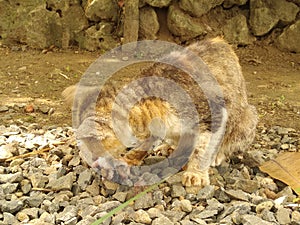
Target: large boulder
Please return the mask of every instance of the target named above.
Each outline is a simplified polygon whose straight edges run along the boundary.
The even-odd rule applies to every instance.
[[[41,7],[46,8],[46,4],[44,1],[34,0],[22,1],[24,0],[0,0],[0,35],[3,41],[3,43],[7,44],[18,43],[23,42],[21,43],[26,43],[26,31],[27,29],[26,24],[29,19],[28,15],[30,11],[37,7]]]
[[[181,10],[180,8],[175,5],[171,5],[168,10],[167,23],[170,32],[176,36],[178,36],[183,40],[188,40],[207,33],[203,24],[200,23],[197,19],[192,17],[186,13]]]
[[[241,14],[239,14],[228,20],[223,28],[224,36],[226,40],[230,43],[240,45],[245,45],[252,44],[255,40],[256,38],[251,35],[248,27],[247,20],[245,16]]]
[[[28,19],[26,22],[26,40],[23,41],[31,47],[42,49],[54,45],[61,47],[61,43],[63,30],[59,14],[47,10],[42,6],[36,8],[28,13]]]
[[[246,4],[248,0],[224,0],[224,3],[223,4],[224,8],[230,8],[235,5],[240,5],[238,6],[243,5],[244,5]]]
[[[154,7],[158,7],[160,8],[169,6],[169,4],[170,4],[172,0],[144,0],[145,3],[149,4],[149,5]]]
[[[88,3],[86,7],[85,13],[88,19],[98,22],[102,20],[107,20],[116,21],[118,16],[118,8],[117,1],[113,0],[93,0]]]
[[[281,49],[286,50],[293,52],[300,53],[300,20],[298,20],[298,21],[290,26],[284,30],[282,34],[279,36],[277,41],[278,45]]]
[[[297,15],[299,11],[300,10],[298,6],[291,2],[288,2],[284,0],[274,0],[275,2],[274,6],[276,14],[277,14],[280,21],[281,22],[285,24],[288,24],[295,21]]]
[[[300,0],[290,0],[290,2],[292,2],[298,5],[299,7],[300,5]]]
[[[157,15],[155,11],[152,7],[147,7],[147,6],[140,9],[139,20],[139,37],[143,38],[144,39],[153,40],[157,38],[157,36],[156,36],[160,28]]]
[[[290,23],[294,21],[299,11],[299,7],[293,3],[282,0],[250,0],[250,23],[253,34],[257,36],[261,36],[266,34],[270,31],[277,25],[279,21],[286,24]]]
[[[78,35],[76,40],[81,48],[86,49],[90,51],[94,51],[99,49],[104,51],[109,50],[114,48],[118,45],[119,41],[115,39],[112,35],[112,32],[114,28],[114,24],[109,22],[100,22],[100,23],[89,28],[85,30],[85,32]]]
[[[25,8],[30,8],[30,7],[34,8],[42,4],[43,5],[45,5],[45,1],[37,0],[25,0],[27,1],[21,0],[8,0],[9,3],[13,6],[19,6],[24,8],[27,7]]]
[[[13,31],[13,25],[14,25],[13,21],[16,21],[16,14],[12,6],[5,0],[0,0],[0,12],[1,10],[0,17],[0,36],[4,41],[4,42],[8,40],[9,38],[11,34],[10,35],[9,29],[12,29]]]
[[[62,13],[62,22],[64,26],[65,27],[69,30],[71,34],[71,38],[75,36],[74,35],[84,30],[89,26],[87,18],[86,19],[85,14],[82,7],[79,5],[72,5],[74,6],[70,6],[66,11]]]
[[[62,12],[61,21],[61,22],[63,26],[61,46],[64,48],[68,48],[70,44],[70,42],[73,43],[76,39],[77,34],[78,34],[87,28],[88,28],[88,21],[86,17],[82,7],[80,5],[76,4],[71,6],[67,8]]]
[[[213,8],[217,6],[222,4],[224,0],[180,0],[179,3],[180,8],[187,12],[191,15],[193,16],[200,17],[208,12]]]

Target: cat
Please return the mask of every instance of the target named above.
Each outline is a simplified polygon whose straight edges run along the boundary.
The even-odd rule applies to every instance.
[[[234,152],[246,150],[253,140],[258,119],[255,107],[248,103],[245,83],[238,57],[230,45],[220,38],[214,38],[190,44],[186,49],[201,58],[219,85],[223,96],[214,96],[215,90],[211,90],[213,98],[208,100],[207,95],[189,74],[169,64],[160,62],[145,63],[144,68],[128,75],[126,69],[120,71],[113,79],[109,79],[102,88],[95,106],[95,113],[91,113],[90,95],[97,93],[93,88],[85,87],[90,91],[82,90],[75,96],[83,96],[74,108],[78,108],[80,117],[77,121],[79,129],[78,134],[84,152],[83,157],[92,165],[103,166],[104,162],[100,160],[108,153],[114,157],[121,159],[132,165],[139,165],[147,155],[149,151],[157,151],[164,148],[174,149],[178,146],[182,135],[186,135],[185,143],[193,150],[188,155],[188,161],[184,168],[182,176],[182,183],[187,187],[202,187],[210,183],[208,169],[212,166],[220,165],[222,161],[230,157]],[[154,76],[157,77],[152,79],[153,84],[133,86],[127,94],[123,96],[117,105],[119,107],[114,117],[120,120],[126,119],[126,113],[121,108],[131,101],[133,96],[146,92],[148,87],[157,85],[158,96],[164,92],[170,94],[176,94],[171,84],[160,87],[160,78],[172,80],[182,88],[191,97],[200,120],[184,131],[185,125],[181,125],[179,112],[170,102],[160,97],[151,96],[137,101],[129,110],[127,120],[136,140],[132,140],[126,136],[128,127],[120,126],[118,133],[124,135],[125,144],[117,136],[113,126],[112,112],[115,106],[116,98],[124,86],[138,79]],[[167,60],[188,67],[193,59],[187,52],[175,51],[166,56]],[[64,90],[63,96],[68,104],[73,105],[76,91],[78,86],[74,85]],[[115,175],[106,171],[105,177],[111,178]],[[215,135],[221,131],[221,139],[215,139]],[[212,109],[217,111],[216,115],[210,114]],[[211,143],[215,143],[212,148],[207,148]],[[196,134],[190,142],[189,136]],[[122,178],[127,179],[125,171]],[[215,125],[211,124],[213,120],[217,121]],[[188,112],[193,109],[186,108]]]

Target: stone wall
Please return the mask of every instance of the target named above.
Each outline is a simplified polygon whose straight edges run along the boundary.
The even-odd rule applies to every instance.
[[[222,35],[230,43],[238,45],[248,45],[261,40],[268,40],[283,50],[300,53],[300,0],[141,0],[136,2],[139,13],[139,39],[163,39],[180,43],[188,42],[192,39],[202,39],[208,36]],[[3,44],[10,45],[18,43],[24,44],[34,48],[44,49],[53,45],[62,48],[67,48],[71,46],[77,46],[91,51],[99,49],[105,50],[110,49],[121,43],[123,36],[126,7],[126,0],[0,0],[0,40]]]

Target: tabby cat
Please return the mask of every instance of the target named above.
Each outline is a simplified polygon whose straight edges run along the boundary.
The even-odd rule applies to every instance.
[[[159,62],[143,63],[143,70],[136,69],[135,74],[128,67],[120,71],[105,83],[99,94],[94,109],[90,103],[90,96],[97,93],[92,87],[79,87],[83,90],[78,90],[75,99],[77,85],[69,87],[62,93],[68,103],[72,104],[75,98],[74,106],[78,111],[79,119],[77,119],[78,137],[81,141],[83,156],[90,164],[105,168],[105,162],[97,159],[102,159],[107,153],[132,165],[141,165],[143,160],[151,151],[158,152],[168,148],[170,155],[176,149],[182,137],[186,138],[186,143],[190,143],[189,134],[197,133],[193,140],[192,151],[184,168],[182,179],[183,185],[200,187],[209,184],[209,167],[218,165],[235,152],[246,150],[254,138],[257,121],[256,109],[248,103],[245,83],[238,58],[230,45],[220,38],[215,38],[192,44],[186,48],[202,59],[221,88],[222,96],[213,96],[214,91],[212,86],[212,97],[208,100],[207,95],[189,74],[178,68],[166,63]],[[192,125],[193,129],[187,129],[181,120],[179,111],[166,99],[159,97],[166,93],[176,95],[173,85],[164,85],[160,83],[160,78],[167,79],[173,81],[189,95],[193,102],[199,119]],[[170,61],[189,67],[192,59],[190,55],[175,51],[166,56]],[[137,100],[127,113],[123,108],[136,96],[146,93],[148,88],[157,88],[158,96],[148,96]],[[127,84],[139,79],[153,77],[152,82],[142,85],[134,86],[122,95],[118,95]],[[130,128],[136,139],[132,139],[128,132],[128,126],[117,126],[117,132],[113,124],[116,119],[120,121],[127,120]],[[185,110],[189,116],[192,110],[187,104]],[[214,134],[221,132],[221,137],[216,139]],[[214,147],[206,148],[210,143],[215,143]],[[211,114],[212,109],[217,111],[216,116]],[[104,176],[112,177],[114,173],[108,173]],[[217,121],[216,125],[211,124],[213,120]],[[78,95],[81,100],[76,102]],[[126,179],[125,171],[122,178]],[[208,82],[207,90],[210,91]]]

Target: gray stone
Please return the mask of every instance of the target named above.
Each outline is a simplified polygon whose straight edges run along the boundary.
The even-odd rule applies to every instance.
[[[224,0],[213,0],[215,1],[207,0],[180,0],[179,2],[179,6],[185,11],[186,11],[192,16],[200,17],[208,12],[215,7],[222,4]]]
[[[151,193],[147,193],[147,194],[143,196],[143,197],[136,200],[134,206],[134,208],[135,210],[140,209],[147,209],[154,206],[154,203],[153,198]]]
[[[34,219],[38,218],[39,214],[39,208],[26,208],[21,211],[21,212],[27,215],[32,219]]]
[[[82,217],[83,218],[88,216],[92,216],[96,214],[98,211],[98,207],[94,205],[82,205],[78,207],[78,215]]]
[[[41,111],[39,112],[42,112],[44,114],[48,114],[50,107],[49,107],[45,105],[42,105],[37,108]]]
[[[44,188],[48,182],[48,177],[43,175],[41,172],[36,172],[38,173],[34,173],[29,176],[30,182],[31,180],[32,187],[37,188]]]
[[[163,203],[164,193],[160,190],[156,190],[158,191],[153,192],[153,201],[156,203],[154,204],[163,205],[164,201]]]
[[[59,204],[58,203],[54,203],[48,200],[44,200],[42,203],[42,204],[41,208],[52,214],[58,212],[60,208]]]
[[[45,6],[41,6],[34,9],[28,13],[28,17],[25,21],[26,33],[25,31],[26,36],[23,40],[19,40],[25,42],[31,47],[42,49],[46,48],[52,45],[61,46],[62,31],[62,27],[59,15],[55,12],[51,12],[46,10]]]
[[[278,0],[273,3],[275,3],[274,7],[276,12],[278,16],[280,21],[285,24],[288,24],[294,21],[295,21],[297,15],[300,10],[299,7],[291,2],[290,2],[283,0]]]
[[[277,223],[277,221],[273,212],[267,210],[263,210],[261,213],[261,217],[262,219],[267,221],[270,222]]]
[[[65,26],[63,32],[63,37],[61,38],[68,38],[67,36],[69,35],[69,41],[74,39],[75,35],[84,30],[88,27],[88,21],[85,15],[85,13],[83,9],[80,5],[77,5],[73,4],[72,6],[68,7],[68,9],[62,12],[63,16],[62,17],[62,22]]]
[[[0,159],[5,159],[9,158],[13,156],[12,152],[14,152],[15,148],[12,144],[4,144],[6,145],[1,145],[0,148]]]
[[[291,217],[290,219],[291,214],[291,210],[286,208],[282,208],[278,209],[278,210],[275,215],[277,220],[279,223],[280,224],[290,224],[291,222]]]
[[[277,197],[285,197],[286,201],[294,201],[292,200],[296,198],[296,197],[293,192],[293,191],[290,186],[285,187],[284,189],[277,193]]]
[[[198,214],[193,215],[192,219],[193,217],[193,219],[197,218],[200,219],[207,219],[213,217],[218,214],[218,210],[204,210]]]
[[[28,180],[22,180],[21,183],[21,189],[23,193],[24,195],[25,193],[25,195],[29,193],[32,187],[31,184],[32,183]]]
[[[153,184],[158,183],[161,179],[162,178],[158,177],[158,175],[148,172],[146,172],[142,174],[140,178],[141,178],[141,180],[147,184]]]
[[[293,52],[300,53],[300,20],[298,20],[298,21],[285,29],[282,34],[278,37],[277,44],[281,49]]]
[[[53,203],[57,203],[60,204],[62,202],[68,202],[70,199],[69,195],[67,193],[61,192],[59,194],[55,195],[54,199],[52,201]]]
[[[56,216],[56,221],[59,222],[66,222],[72,219],[77,216],[77,214],[78,210],[76,206],[72,205],[68,205],[70,206],[66,206],[63,211]]]
[[[191,221],[187,220],[184,220],[180,221],[180,224],[183,225],[194,225],[195,223]]]
[[[247,20],[245,16],[241,14],[239,14],[234,17],[230,19],[226,20],[226,23],[223,29],[225,39],[230,43],[240,45],[248,45],[253,43],[256,39],[256,38],[251,35],[248,27]]]
[[[79,165],[80,164],[80,160],[81,160],[80,156],[76,155],[74,155],[70,161],[68,165],[68,166],[72,166],[75,167]]]
[[[261,1],[259,0],[250,0],[251,5],[250,22],[251,27],[253,34],[257,36],[261,36],[266,34],[278,23],[279,19],[276,17],[274,17],[271,9],[267,7],[259,7],[258,1]]]
[[[100,192],[100,185],[98,181],[97,180],[93,180],[92,184],[86,187],[86,191],[92,195],[93,196],[98,196]]]
[[[218,210],[218,212],[222,211],[224,209],[224,205],[220,203],[217,199],[213,198],[212,199],[208,199],[207,202],[208,206],[205,208],[208,210]]]
[[[45,194],[38,192],[31,194],[31,196],[30,197],[26,199],[26,203],[31,207],[40,207],[40,206],[42,203],[45,197]]]
[[[260,186],[259,182],[255,180],[241,179],[238,178],[234,185],[235,189],[239,189],[247,193],[253,193],[258,190]]]
[[[151,220],[152,221],[149,215],[148,214],[148,213],[141,209],[139,209],[139,210],[133,213],[132,217],[134,220],[135,221],[139,223],[146,224],[151,224]]]
[[[261,203],[256,206],[256,211],[259,215],[263,210],[269,210],[267,211],[271,210],[274,205],[275,204],[271,201],[265,201]]]
[[[121,203],[117,201],[108,201],[110,202],[106,202],[100,205],[99,207],[99,211],[102,212],[104,211],[107,212],[119,206]]]
[[[253,167],[258,166],[265,162],[264,157],[264,153],[260,150],[251,150],[253,151],[245,152],[244,158],[245,156],[244,163],[250,167]]]
[[[85,190],[88,185],[89,184],[91,183],[92,175],[92,174],[90,169],[86,169],[86,170],[79,174],[78,181],[77,179],[78,184],[81,189],[81,190]]]
[[[121,202],[125,202],[127,195],[127,193],[125,192],[117,192],[113,195],[113,199],[114,198],[117,200]]]
[[[249,200],[249,197],[248,196],[244,191],[240,190],[228,190],[224,192],[230,197],[230,198],[238,200],[247,201]]]
[[[23,178],[23,176],[21,172],[16,172],[18,173],[10,174],[0,174],[0,183],[16,183],[20,182]]]
[[[162,211],[160,209],[156,208],[151,208],[146,212],[149,214],[150,218],[154,219],[155,218],[161,217],[162,213]]]
[[[290,145],[286,143],[284,144],[283,144],[279,147],[283,150],[288,150],[290,147]]]
[[[224,0],[223,7],[226,8],[230,8],[235,5],[244,5],[246,4],[248,0]]]
[[[130,218],[134,216],[134,212],[131,213],[133,214],[129,214],[128,212],[121,212],[119,213],[112,218],[112,220],[111,225],[114,225],[123,224],[122,221],[123,223],[125,219],[129,217],[130,217]]]
[[[117,190],[120,185],[117,183],[112,182],[108,180],[104,180],[103,183],[106,189],[113,193],[117,191]]]
[[[191,212],[193,208],[191,202],[188,200],[185,199],[180,201],[180,206],[182,210],[182,211],[187,212]]]
[[[243,215],[241,218],[241,220],[242,224],[247,225],[255,225],[259,224],[260,225],[272,225],[273,223],[263,220],[259,217],[254,215]]]
[[[181,185],[172,185],[171,191],[171,195],[173,198],[176,197],[184,197],[186,194],[186,192],[183,186]]]
[[[73,185],[73,174],[72,172],[68,173],[68,174],[57,179],[51,179],[48,184],[47,187],[52,189],[55,190],[59,191],[64,190],[71,190]]]
[[[187,213],[175,210],[168,210],[161,213],[168,218],[173,222],[175,223],[176,222],[180,221],[186,214]]]
[[[7,112],[9,109],[7,106],[0,106],[0,113]]]
[[[19,223],[14,215],[10,213],[6,212],[4,212],[3,215],[3,225],[14,225]]]
[[[292,218],[291,219],[291,223],[297,225],[299,225],[300,223],[300,212],[298,211],[293,211],[291,216]]]
[[[2,189],[4,194],[10,194],[14,193],[17,189],[18,188],[18,184],[16,183],[8,183],[0,185],[0,189]]]
[[[194,18],[185,13],[176,6],[172,4],[169,8],[167,20],[167,24],[170,31],[170,32],[176,36],[179,36],[182,40],[186,40],[194,38],[201,35],[205,35],[207,33],[205,29],[204,25],[199,22]]]
[[[94,221],[95,223],[95,218],[90,216],[86,217],[88,218],[84,218],[84,219],[77,223],[77,225],[89,225],[93,223]],[[103,225],[111,224],[110,223],[110,219],[106,219],[108,220],[104,221]]]
[[[176,184],[177,182],[177,184],[181,183],[183,172],[179,172],[173,175],[168,178],[167,179],[166,181],[167,183],[173,185],[171,184]]]
[[[115,21],[117,20],[118,10],[118,6],[116,1],[108,0],[95,0],[93,1],[89,1],[89,2],[86,8],[85,13],[88,19],[93,20],[91,21],[110,20]]]
[[[284,23],[289,23],[295,20],[296,16],[300,9],[293,3],[282,0],[272,1],[274,0],[250,0],[250,20],[249,20],[253,33],[257,36],[261,36],[266,34],[280,21]]]
[[[158,218],[157,218],[152,221],[152,225],[170,225],[175,224],[169,220],[171,219],[166,218],[168,217],[162,216]]]
[[[167,7],[171,2],[171,0],[144,0],[146,4],[147,2],[150,6],[162,8],[160,7]]]
[[[53,215],[47,212],[43,212],[40,216],[40,219],[44,221],[45,222],[52,224],[55,224],[55,215]]]
[[[18,10],[8,1],[0,1],[0,8],[1,12],[0,17],[0,34],[3,39],[3,43],[5,43],[9,44],[14,40],[18,40],[25,37],[25,27],[23,26],[24,22],[22,22],[26,19],[24,15],[26,13],[27,15],[28,11],[29,10],[23,10],[26,11],[22,13]],[[15,20],[15,23],[11,22]]]
[[[2,212],[5,212],[12,213],[12,214],[16,213],[21,210],[24,205],[23,201],[18,200],[14,200],[10,201],[1,200],[0,203],[0,207]]]
[[[225,209],[219,217],[221,220],[225,218],[229,215],[230,215],[234,212],[238,212],[241,215],[249,214],[250,211],[251,213],[251,207],[249,203],[247,202],[243,202],[235,201],[231,203],[230,204],[232,205],[228,205],[224,206]]]
[[[197,195],[197,198],[201,200],[206,200],[210,199],[214,196],[215,190],[215,186],[211,185],[208,185],[206,186],[199,191]]]
[[[79,44],[79,46],[90,51],[94,51],[98,49],[107,50],[109,50],[115,48],[119,43],[111,34],[110,29],[112,32],[113,26],[114,25],[108,22],[103,22],[99,23],[99,30],[98,30],[96,25],[92,26],[85,30],[84,34],[82,35],[77,35],[76,40]]]
[[[30,220],[29,216],[22,212],[18,212],[16,215],[17,220],[24,223],[29,221]]]
[[[159,30],[159,24],[157,16],[155,10],[152,8],[147,6],[140,9],[140,15],[139,32],[139,36],[147,40],[153,40],[157,38],[156,35]]]

